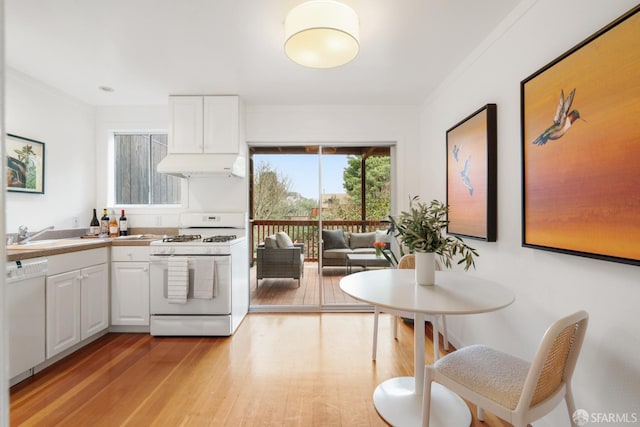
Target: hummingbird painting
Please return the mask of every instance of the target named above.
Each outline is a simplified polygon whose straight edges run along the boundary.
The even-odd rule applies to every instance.
[[[459,160],[459,156],[460,146],[456,145],[455,144],[452,150],[452,153],[456,162],[460,161]]]
[[[471,196],[473,196],[473,192],[474,190],[469,177],[469,172],[471,165],[471,156],[469,156],[465,162],[465,164],[463,169],[460,173],[463,185],[468,189],[470,197]]]
[[[580,118],[579,112],[575,109],[569,112],[569,110],[572,104],[576,89],[574,88],[566,99],[564,97],[564,93],[562,89],[559,103],[554,117],[553,124],[534,140],[532,144],[539,145],[544,145],[550,140],[556,140],[562,137],[576,120]]]

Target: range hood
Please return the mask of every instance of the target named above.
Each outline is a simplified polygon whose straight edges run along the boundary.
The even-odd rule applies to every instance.
[[[173,175],[184,178],[227,175],[226,176],[246,177],[246,162],[244,157],[237,154],[168,154],[157,166],[157,172]]]

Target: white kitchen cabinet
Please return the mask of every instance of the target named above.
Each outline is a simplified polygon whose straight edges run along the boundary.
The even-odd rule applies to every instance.
[[[124,247],[112,247],[111,284],[111,325],[149,326],[149,254],[148,247]]]
[[[236,96],[205,96],[203,100],[204,106],[204,152],[216,154],[238,154],[240,149],[239,142],[239,98]]]
[[[174,154],[191,154],[195,153],[218,154],[238,154],[240,150],[240,101],[238,96],[169,96],[170,118],[168,152]]]
[[[96,249],[53,256],[49,257],[49,274],[46,279],[46,357],[50,358],[91,336],[108,328],[109,293],[108,270],[106,262],[108,258],[106,248]]]
[[[109,295],[108,272],[107,264],[100,264],[100,265],[89,267],[81,270],[81,303],[80,307],[81,315],[81,341],[109,327]]]
[[[69,272],[47,277],[46,286],[46,348],[47,358],[51,357],[79,342],[81,333],[80,324],[80,310],[81,274],[79,270]]]

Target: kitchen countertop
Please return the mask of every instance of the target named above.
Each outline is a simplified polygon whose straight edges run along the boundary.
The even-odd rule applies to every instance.
[[[140,237],[132,236],[113,238],[91,238],[83,239],[79,238],[69,245],[38,249],[21,249],[7,249],[7,261],[15,261],[39,257],[56,255],[98,248],[114,246],[148,246],[151,242],[162,238],[162,235],[140,235]]]

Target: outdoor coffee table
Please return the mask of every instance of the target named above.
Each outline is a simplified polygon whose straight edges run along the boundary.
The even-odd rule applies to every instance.
[[[389,261],[383,256],[379,256],[379,257],[374,254],[365,254],[351,253],[346,255],[347,269],[348,274],[350,274],[353,266],[362,266],[365,270],[369,267],[389,267]]]

